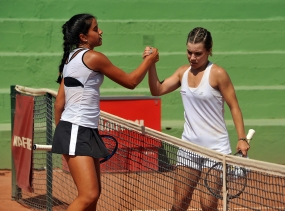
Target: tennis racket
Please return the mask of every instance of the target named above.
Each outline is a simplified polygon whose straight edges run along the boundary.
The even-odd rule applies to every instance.
[[[227,195],[228,199],[233,199],[239,197],[246,187],[247,183],[247,176],[248,170],[242,167],[235,166],[231,165],[226,165],[226,177]],[[223,199],[223,194],[222,196],[221,188],[223,185],[223,163],[221,162],[217,162],[207,171],[205,176],[204,181],[206,187],[212,195],[216,197],[216,198]],[[248,143],[249,143],[253,136],[255,132],[253,129],[250,129],[246,137]],[[236,156],[242,156],[241,152],[239,151],[234,154]]]
[[[118,148],[118,142],[113,136],[107,135],[100,135],[109,153],[109,155],[107,157],[103,158],[100,159],[100,163],[103,163],[109,160],[116,152]]]
[[[109,160],[116,152],[118,148],[118,142],[113,136],[107,135],[100,135],[109,153],[109,155],[107,157],[103,158],[100,159],[100,163],[103,163]],[[33,150],[37,150],[50,151],[52,150],[52,145],[46,145],[34,144],[33,146]]]

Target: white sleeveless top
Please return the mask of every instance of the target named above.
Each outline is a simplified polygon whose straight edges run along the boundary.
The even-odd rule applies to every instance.
[[[181,91],[180,91],[184,107],[184,117],[185,121],[184,126],[184,130],[182,134],[182,139],[186,140],[201,146],[227,154],[231,153],[229,138],[224,119],[224,100],[220,92],[211,87],[209,83],[209,77],[212,65],[212,63],[209,63],[204,73],[200,83],[197,88],[192,88],[188,86],[188,75],[191,68],[190,66],[183,74],[181,85]]]
[[[98,124],[100,113],[100,92],[99,88],[103,82],[104,76],[102,73],[94,71],[90,69],[84,64],[83,59],[84,54],[90,49],[75,49],[70,53],[69,57],[68,62],[64,67],[63,72],[65,96],[65,107],[61,117],[61,120],[70,122],[74,124],[90,128],[98,128]],[[79,50],[81,50],[77,55],[73,56]]]

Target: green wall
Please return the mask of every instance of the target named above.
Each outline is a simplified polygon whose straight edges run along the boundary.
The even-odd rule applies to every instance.
[[[87,12],[94,14],[98,19],[99,26],[103,31],[103,45],[97,49],[107,55],[114,64],[129,72],[138,66],[141,61],[141,55],[145,46],[150,45],[157,47],[160,52],[160,60],[157,64],[158,74],[161,80],[168,77],[180,66],[187,63],[185,48],[185,44],[188,32],[196,26],[202,26],[211,31],[214,41],[212,61],[225,68],[233,81],[244,117],[246,130],[256,128],[256,135],[250,151],[251,158],[285,164],[284,142],[285,124],[285,81],[284,77],[285,65],[284,61],[285,51],[285,0],[199,0],[146,0],[142,1],[134,0],[112,0],[82,1],[28,0],[0,0],[0,133],[0,168],[10,168],[10,157],[7,153],[10,149],[10,85],[16,84],[36,88],[49,88],[57,90],[58,86],[55,82],[62,51],[61,46],[62,42],[61,25],[73,15],[78,13]],[[177,91],[162,97],[162,131],[180,138],[183,121],[183,109],[179,92]],[[102,95],[150,95],[146,79],[135,90],[129,91],[106,79],[102,87]],[[231,138],[233,149],[236,143],[236,136],[229,112],[226,107],[226,117]],[[263,148],[271,150],[263,152]],[[172,128],[166,131],[165,127]]]

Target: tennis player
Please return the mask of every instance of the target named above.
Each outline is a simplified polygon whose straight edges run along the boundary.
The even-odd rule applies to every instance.
[[[100,112],[100,87],[103,83],[104,75],[120,85],[129,89],[133,89],[142,81],[151,65],[158,61],[159,57],[157,49],[152,48],[152,53],[145,59],[141,63],[138,67],[128,74],[118,67],[114,66],[108,58],[102,53],[95,51],[94,48],[102,45],[102,36],[103,32],[99,27],[96,18],[90,14],[76,14],[62,26],[64,52],[59,69],[59,76],[57,81],[60,85],[55,103],[55,120],[57,125],[54,136],[52,147],[52,153],[62,154],[66,160],[71,174],[78,190],[78,195],[68,208],[67,211],[94,211],[101,192],[100,168],[99,159],[107,156],[108,152],[98,132],[98,123]]]
[[[238,138],[237,147],[246,157],[249,146],[245,140],[246,137],[242,113],[238,103],[234,88],[229,76],[223,68],[207,60],[212,54],[212,49],[213,43],[211,34],[206,28],[196,27],[188,35],[186,45],[186,52],[189,63],[178,68],[172,75],[161,82],[158,78],[155,64],[150,67],[149,74],[149,85],[152,96],[160,96],[172,92],[180,87],[180,92],[184,108],[184,117],[185,121],[182,139],[225,154],[230,154],[231,152],[229,137],[224,119],[224,101],[226,102],[232,115]],[[174,199],[172,211],[186,211],[190,204],[193,192],[201,178],[205,177],[205,171],[214,164],[209,160],[187,150],[179,149],[177,155],[176,177],[174,181]],[[202,210],[216,210],[218,205],[218,199],[211,195],[203,185],[200,194],[200,202]],[[146,47],[143,56],[146,59],[150,48]],[[216,188],[221,188],[218,184]]]

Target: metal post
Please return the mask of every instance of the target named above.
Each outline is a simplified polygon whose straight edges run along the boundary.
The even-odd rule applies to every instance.
[[[12,152],[11,155],[11,163],[12,181],[11,179],[12,185],[12,190],[11,199],[15,201],[21,198],[21,188],[20,188],[17,186],[16,173],[13,156]],[[11,85],[10,88],[10,93],[11,111],[11,140],[12,142],[13,134],[14,121],[16,102],[16,96],[17,92],[15,89],[15,85]]]
[[[46,162],[47,164],[46,168],[47,172],[47,184],[46,182],[47,190],[47,202],[46,208],[47,206],[47,211],[52,211],[53,202],[52,191],[53,170],[52,154],[51,152],[47,152]],[[48,93],[46,95],[46,140],[46,144],[48,145],[52,144],[52,140],[53,134],[52,135],[53,129],[52,131],[53,116],[52,107],[53,109],[52,100],[52,95]]]
[[[223,164],[223,211],[228,211],[228,205],[227,200],[228,202],[227,193],[227,169],[226,158],[227,157],[223,156],[223,162],[222,160]]]

